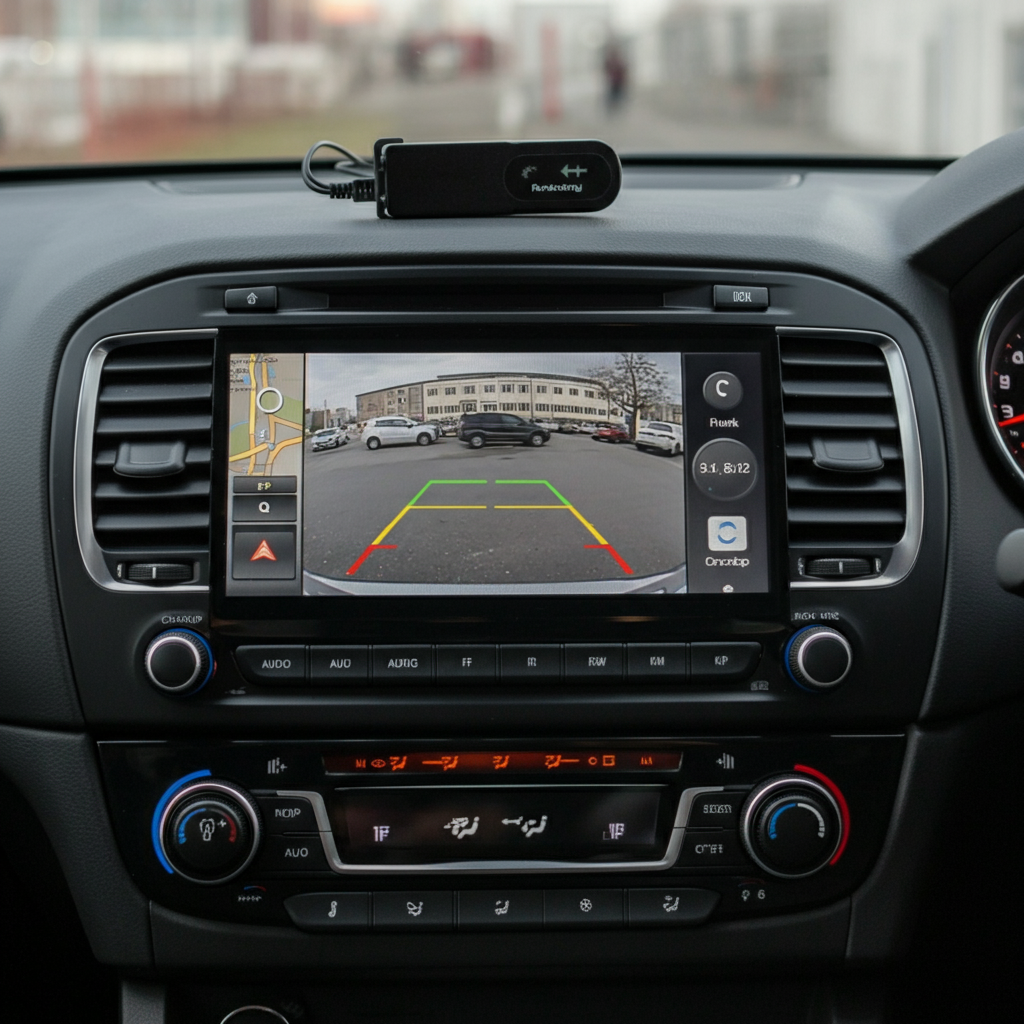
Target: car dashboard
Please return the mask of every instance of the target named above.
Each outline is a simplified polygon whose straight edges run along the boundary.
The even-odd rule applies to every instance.
[[[1013,133],[957,161],[624,157],[621,195],[602,213],[394,221],[305,192],[291,165],[159,166],[0,175],[0,351],[5,372],[0,605],[0,853],[25,894],[0,908],[7,932],[25,934],[25,978],[53,978],[52,930],[83,936],[66,961],[109,1018],[148,1024],[343,1020],[554,1020],[568,1005],[600,1022],[658,1012],[669,1019],[854,1021],[979,1012],[1009,996],[1008,897],[1020,825],[1010,820],[1024,680],[1024,368],[1020,341],[1024,133]],[[657,398],[624,400],[593,366],[640,354],[670,383]]]

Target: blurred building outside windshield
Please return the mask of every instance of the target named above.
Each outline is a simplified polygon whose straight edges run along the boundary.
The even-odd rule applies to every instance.
[[[379,136],[401,136],[407,140],[572,137],[598,137],[627,152],[752,152],[959,155],[1024,124],[1024,0],[307,0],[0,0],[0,166],[299,156],[318,138],[331,138],[365,154]]]

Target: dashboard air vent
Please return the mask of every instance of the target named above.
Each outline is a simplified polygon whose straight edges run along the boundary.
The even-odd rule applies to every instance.
[[[902,539],[906,521],[906,485],[899,422],[884,350],[871,343],[812,336],[784,337],[780,339],[787,478],[789,537],[795,555],[880,553]]]
[[[103,362],[97,399],[92,472],[93,527],[97,542],[107,552],[151,558],[192,554],[209,548],[213,346],[210,339],[129,344],[113,349]]]

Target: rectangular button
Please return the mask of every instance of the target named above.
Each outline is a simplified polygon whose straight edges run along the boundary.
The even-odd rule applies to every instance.
[[[500,645],[500,671],[502,681],[527,682],[557,682],[561,676],[561,645]]]
[[[297,495],[291,494],[269,495],[245,494],[234,496],[232,510],[234,522],[295,522],[297,518]]]
[[[369,893],[305,893],[289,897],[284,901],[284,905],[294,924],[303,930],[318,931],[364,931],[369,929]]]
[[[276,286],[258,286],[260,287],[226,289],[224,297],[224,307],[227,311],[238,312],[276,310],[278,299]]]
[[[454,922],[453,893],[449,891],[423,891],[419,892],[374,892],[373,897],[373,928],[385,930],[452,930]]]
[[[723,642],[721,643],[691,643],[690,648],[690,669],[691,679],[723,682],[743,680],[753,673],[761,657],[761,644],[756,642]]]
[[[233,535],[233,553],[232,578],[238,580],[290,580],[296,577],[296,538],[295,527],[267,528],[263,530],[236,528]]]
[[[689,675],[688,656],[688,644],[627,644],[627,662],[629,679],[659,679],[685,681]]]
[[[624,921],[623,908],[623,889],[594,888],[593,889],[549,890],[544,892],[545,927],[621,927]]]
[[[767,287],[755,287],[740,285],[715,285],[714,290],[714,305],[717,310],[738,310],[742,309],[765,310],[769,307],[769,291]]]
[[[306,647],[296,645],[270,646],[254,645],[237,647],[235,651],[235,659],[240,673],[248,682],[256,684],[303,684],[306,679]]]
[[[233,494],[266,494],[297,493],[297,477],[293,475],[266,477],[236,474],[233,478]]]
[[[373,679],[387,681],[405,681],[414,682],[431,681],[433,677],[433,649],[429,646],[373,646],[372,651]]]
[[[716,830],[700,831],[687,829],[677,866],[690,867],[745,866],[748,862],[742,849],[736,832],[729,830]]]
[[[565,676],[567,680],[609,682],[622,680],[623,670],[623,653],[621,644],[566,644],[564,648],[565,668]]]
[[[627,891],[628,922],[630,927],[667,927],[699,924],[707,920],[719,902],[720,895],[717,891],[692,888],[673,889],[661,888],[657,889],[631,889]]]
[[[439,646],[435,649],[436,667],[436,677],[438,682],[482,681],[494,681],[496,677],[496,647],[492,645],[473,645],[471,646]]]
[[[540,930],[544,923],[544,895],[541,890],[507,890],[467,891],[458,892],[458,926],[460,930],[511,930],[535,928]]]
[[[329,870],[319,833],[307,836],[290,836],[270,835],[265,837],[263,851],[258,862],[260,869],[264,871],[324,871]]]
[[[746,792],[727,791],[723,792],[707,793],[697,796],[691,807],[687,824],[691,827],[719,827],[729,829],[737,828],[740,808],[746,799]]]
[[[309,650],[310,682],[318,684],[363,684],[369,679],[369,649],[365,646],[311,646]]]
[[[278,797],[266,797],[258,799],[264,823],[268,832],[274,834],[316,832],[318,828],[314,812],[310,802],[304,798]]]

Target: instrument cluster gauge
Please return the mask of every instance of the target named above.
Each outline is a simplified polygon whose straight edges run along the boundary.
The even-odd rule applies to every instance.
[[[978,382],[985,419],[1002,457],[1012,470],[1020,484],[1024,485],[1024,276],[1012,284],[992,306],[986,317],[980,334],[978,356]]]

